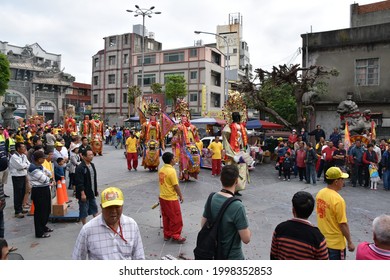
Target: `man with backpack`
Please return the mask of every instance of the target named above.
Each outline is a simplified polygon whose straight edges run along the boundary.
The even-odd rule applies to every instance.
[[[220,252],[214,256],[214,259],[245,259],[242,249],[242,241],[246,244],[250,243],[251,233],[248,227],[248,222],[245,208],[239,199],[235,199],[231,204],[227,206],[218,225],[217,243],[218,245],[217,252]],[[216,221],[218,215],[225,201],[234,196],[235,187],[238,182],[239,171],[236,165],[227,165],[222,168],[220,179],[223,187],[219,192],[212,194],[210,201],[210,210],[211,217],[208,217],[207,210],[207,202],[204,210],[201,222],[202,227],[207,223],[211,221]],[[197,247],[194,251],[196,259],[200,259],[197,255],[197,251],[202,243],[198,235]],[[213,250],[213,248],[209,246],[209,250]]]

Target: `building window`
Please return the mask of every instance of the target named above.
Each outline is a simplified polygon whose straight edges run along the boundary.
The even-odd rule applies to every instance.
[[[190,57],[197,57],[197,49],[195,48],[191,49],[190,50]]]
[[[128,73],[123,73],[123,84],[127,84],[128,82]]]
[[[115,46],[116,46],[116,37],[110,37],[109,40],[109,45],[110,47]]]
[[[190,74],[190,79],[192,80],[197,79],[197,76],[198,72],[196,71],[191,71]]]
[[[211,85],[214,85],[220,87],[221,85],[221,73],[215,71],[211,71]]]
[[[210,99],[211,107],[217,107],[219,108],[221,104],[221,94],[217,93],[211,92]]]
[[[156,82],[156,79],[155,74],[144,74],[144,84],[145,86],[149,86]],[[139,86],[142,86],[142,81],[141,83],[142,77],[142,75],[138,75],[137,80],[139,81],[137,81]]]
[[[98,96],[99,95],[95,94],[93,96],[93,103],[96,104],[98,103]]]
[[[233,53],[236,54],[237,52],[237,48],[233,48]]]
[[[198,100],[198,93],[190,93],[190,102],[197,102]]]
[[[361,86],[366,86],[379,85],[379,59],[377,58],[374,58],[370,59],[362,59],[356,60],[355,77],[356,85]]]
[[[109,56],[109,65],[115,65],[116,56]]]
[[[165,53],[164,56],[164,63],[173,62],[177,62],[184,61],[184,52],[179,52],[175,53]]]
[[[127,45],[129,44],[129,34],[125,34],[124,37],[124,44]]]
[[[123,94],[123,103],[127,103],[128,101],[127,102],[128,98],[128,94],[129,93],[125,92]]]
[[[113,93],[109,94],[108,95],[108,103],[115,103],[115,94]]]
[[[98,84],[98,76],[94,76],[93,79],[93,85],[97,86]]]
[[[100,67],[99,66],[99,58],[94,58],[94,68]]]
[[[108,84],[115,84],[115,74],[109,74],[108,77]]]
[[[172,72],[168,73],[164,73],[164,82],[166,83],[168,78],[171,76],[177,75],[185,77],[184,76],[184,72]]]
[[[129,56],[128,54],[124,54],[123,57],[123,64],[128,64],[128,60]]]
[[[144,65],[153,64],[157,63],[156,62],[156,55],[144,55]],[[138,56],[137,59],[137,65],[139,66],[143,65],[141,64],[142,60],[142,56]]]
[[[211,62],[217,64],[217,65],[221,65],[221,56],[220,54],[213,51],[212,50],[211,58]]]

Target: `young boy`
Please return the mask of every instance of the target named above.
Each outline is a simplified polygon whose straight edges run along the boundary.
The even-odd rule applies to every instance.
[[[55,182],[58,182],[58,180],[61,180],[61,177],[65,177],[65,167],[66,167],[64,158],[59,157],[54,163],[54,170],[55,178]]]
[[[286,152],[285,155],[285,157],[282,164],[283,171],[284,175],[284,179],[283,179],[285,182],[287,178],[287,181],[290,181],[290,176],[291,170],[293,166],[293,161],[290,156],[291,156],[291,154],[290,152]]]

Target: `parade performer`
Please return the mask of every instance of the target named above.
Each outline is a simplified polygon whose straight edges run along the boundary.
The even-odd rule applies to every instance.
[[[146,112],[146,116],[150,119],[147,121],[143,122],[140,137],[141,142],[143,142],[143,158],[142,165],[146,170],[147,168],[151,171],[157,171],[160,161],[160,149],[165,150],[164,136],[162,130],[159,120],[160,108],[160,103],[150,103],[147,108]]]
[[[246,106],[242,97],[238,91],[229,91],[229,97],[222,112],[227,123],[222,132],[223,146],[226,152],[227,159],[225,160],[225,164],[235,164],[238,166],[240,175],[236,187],[236,195],[240,191],[245,189],[247,181],[249,184],[249,177],[248,166],[254,166],[254,159],[249,154],[250,150],[248,146],[248,138],[246,128],[247,111]]]
[[[63,134],[77,132],[77,128],[75,119],[74,118],[75,112],[75,108],[73,105],[69,104],[67,109],[67,113],[64,119],[64,123]]]
[[[89,115],[85,115],[84,117],[84,121],[81,124],[80,130],[83,137],[87,137],[89,140],[91,136],[90,133],[91,133],[90,128],[90,120]]]
[[[180,151],[180,147],[178,133],[178,129],[176,125],[175,127],[173,127],[171,131],[172,133],[171,144],[172,152],[174,156],[175,162],[179,162]]]
[[[98,114],[94,114],[93,119],[89,123],[91,138],[90,144],[94,155],[98,154],[102,156],[103,145],[102,144],[104,137],[104,128],[103,121],[100,120],[100,116]]]
[[[180,123],[178,125],[178,139],[180,147],[179,165],[180,175],[180,180],[189,180],[190,176],[196,179],[200,171],[200,155],[195,143],[200,140],[199,139],[198,131],[196,127],[190,123],[190,114],[187,102],[182,99],[178,99],[176,107],[175,112],[176,119],[180,119]]]

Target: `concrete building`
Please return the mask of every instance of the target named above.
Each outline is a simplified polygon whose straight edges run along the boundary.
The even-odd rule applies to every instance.
[[[339,76],[326,81],[329,85],[329,93],[318,97],[318,101],[315,102],[315,117],[311,122],[312,127],[317,123],[322,125],[328,134],[332,131],[332,127],[338,126],[340,121],[336,109],[339,103],[346,98],[347,92],[354,92],[353,100],[357,103],[361,112],[366,109],[370,109],[373,114],[372,118],[378,123],[377,135],[390,136],[390,81],[389,77],[390,69],[390,16],[390,0],[376,3],[364,5],[351,4],[351,27],[345,29],[314,33],[302,34],[303,65],[320,65],[329,69],[334,68],[339,71]]]
[[[63,102],[66,90],[71,86],[75,79],[74,77],[61,71],[61,55],[47,52],[37,43],[27,45],[23,47],[12,45],[7,42],[0,41],[0,52],[7,55],[9,62],[10,60],[11,75],[8,89],[4,98],[7,101],[14,102],[18,108],[13,114],[26,118],[32,115],[39,114],[45,116],[46,121],[51,120],[55,122],[62,122],[63,114]]]
[[[252,72],[252,66],[250,62],[249,48],[247,42],[243,40],[243,18],[240,13],[233,13],[229,15],[229,20],[228,24],[224,25],[217,25],[217,34],[226,38],[228,44],[229,52],[229,68],[228,77],[230,81],[239,81],[243,77],[247,75]],[[227,55],[227,47],[225,42],[222,38],[216,37],[217,43],[217,47],[223,54]]]
[[[123,124],[123,120],[129,118],[127,117],[134,113],[134,108],[130,108],[127,99],[128,87],[133,79],[133,63],[132,59],[133,53],[142,53],[142,26],[136,25],[133,28],[133,33],[129,33],[109,36],[104,38],[104,48],[92,57],[92,112],[101,114],[102,120],[110,124]],[[146,32],[144,53],[161,50],[162,44],[154,40],[154,34]],[[147,59],[147,55],[145,55],[145,62]]]
[[[224,85],[225,73],[224,75],[225,58],[222,52],[214,47],[205,45],[151,52],[145,55],[144,72],[144,95],[147,100],[152,92],[150,86],[155,83],[165,84],[167,79],[170,75],[181,75],[185,77],[187,84],[187,88],[189,107],[192,112],[192,116],[199,116],[222,117],[222,109],[224,102]],[[133,84],[141,86],[141,54],[133,54],[132,60],[133,68]],[[165,100],[168,112],[172,111],[172,100]]]
[[[75,106],[75,110],[76,114],[75,118],[78,120],[83,120],[83,115],[87,114],[91,114],[91,84],[87,84],[83,83],[73,82],[70,88],[67,90],[63,106],[63,111],[66,112],[67,105],[71,105]]]

